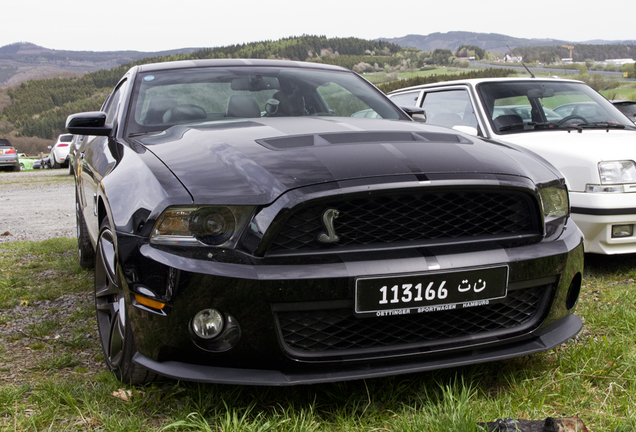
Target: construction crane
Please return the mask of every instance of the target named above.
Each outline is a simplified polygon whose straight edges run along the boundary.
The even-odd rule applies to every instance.
[[[563,45],[561,46],[569,49],[569,56],[573,61],[573,55],[572,53],[574,46],[570,45]]]

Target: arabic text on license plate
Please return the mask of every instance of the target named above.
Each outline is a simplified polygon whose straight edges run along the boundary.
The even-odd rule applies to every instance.
[[[359,314],[393,315],[411,313],[429,312],[484,305],[493,300],[505,297],[507,290],[508,266],[483,268],[452,272],[444,272],[372,278],[360,278],[356,280],[355,299],[355,312]]]

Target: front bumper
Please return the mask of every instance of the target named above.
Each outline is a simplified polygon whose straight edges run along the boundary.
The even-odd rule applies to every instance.
[[[533,339],[517,344],[488,349],[467,351],[455,356],[446,357],[442,356],[422,361],[375,365],[359,365],[332,370],[313,370],[285,372],[278,370],[241,369],[188,364],[174,361],[158,362],[138,353],[132,358],[136,363],[159,374],[170,378],[209,383],[273,386],[282,386],[325,383],[330,382],[374,378],[412,373],[416,373],[445,368],[457,367],[518,357],[552,349],[576,335],[582,329],[582,321],[578,316],[571,314],[543,328],[535,334]]]
[[[251,265],[202,259],[142,245],[121,268],[132,307],[128,308],[138,351],[134,358],[135,362],[162,375],[174,378],[205,382],[262,385],[290,385],[359,379],[416,372],[504,359],[549,350],[569,339],[581,329],[581,320],[573,314],[583,269],[583,250],[581,232],[570,222],[559,240],[506,249],[466,251],[462,253],[433,253],[429,250],[403,250],[388,254],[350,254],[320,263],[268,263],[256,262]],[[447,271],[499,265],[509,266],[509,290],[519,293],[533,290],[537,292],[534,309],[527,309],[527,319],[508,328],[491,328],[500,318],[490,319],[480,330],[469,334],[455,334],[453,330],[436,339],[418,340],[419,330],[411,331],[409,339],[402,343],[342,346],[343,341],[356,341],[357,335],[339,335],[339,322],[331,326],[332,315],[314,322],[311,313],[287,325],[295,335],[313,338],[328,347],[320,351],[302,344],[293,347],[293,341],[283,336],[281,310],[329,309],[335,304],[342,310],[352,309],[355,278],[374,275],[400,275],[431,271]],[[200,310],[212,306],[239,322],[241,334],[239,342],[229,350],[216,352],[199,348],[188,329],[192,316]],[[152,310],[133,301],[131,294],[141,294],[153,286],[169,287],[163,292],[172,297],[164,311]],[[381,329],[393,322],[393,331],[382,332],[382,338],[393,337],[409,325],[409,318],[367,317],[368,328]],[[486,305],[470,309],[473,317],[487,316],[493,312]],[[415,314],[421,330],[433,313]],[[436,319],[438,323],[455,316],[451,314]],[[351,314],[345,319],[355,323],[358,318]],[[331,333],[321,331],[329,325]]]
[[[572,218],[583,233],[585,240],[585,253],[614,254],[636,253],[636,193],[603,194],[599,193],[570,193],[572,208]],[[624,237],[612,237],[612,228],[616,225],[632,225],[632,236]]]

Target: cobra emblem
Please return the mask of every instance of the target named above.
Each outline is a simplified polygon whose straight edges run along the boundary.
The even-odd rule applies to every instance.
[[[322,216],[322,222],[325,232],[320,233],[317,238],[318,242],[328,244],[337,243],[339,240],[339,236],[335,234],[334,221],[338,217],[340,213],[338,210],[330,208],[325,211]]]

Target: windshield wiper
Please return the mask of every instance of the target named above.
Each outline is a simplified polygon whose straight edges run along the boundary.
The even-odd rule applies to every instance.
[[[577,125],[583,128],[589,128],[610,129],[625,129],[626,126],[622,124],[617,123],[601,122],[591,122],[589,123],[585,123]]]
[[[525,127],[532,127],[532,130],[536,130],[538,128],[570,129],[577,130],[581,130],[580,125],[567,124],[565,125],[559,125],[558,122],[550,122],[539,122],[517,123],[503,126],[499,128],[499,131],[506,131],[514,129],[522,129],[531,130]]]
[[[524,129],[524,126],[527,124],[525,123],[512,123],[514,124],[510,124],[499,127],[498,129],[500,132],[515,129]]]
[[[163,130],[155,130],[153,131],[148,131],[132,133],[128,134],[128,137],[135,138],[133,137],[145,136],[143,135],[157,134],[165,131]]]

